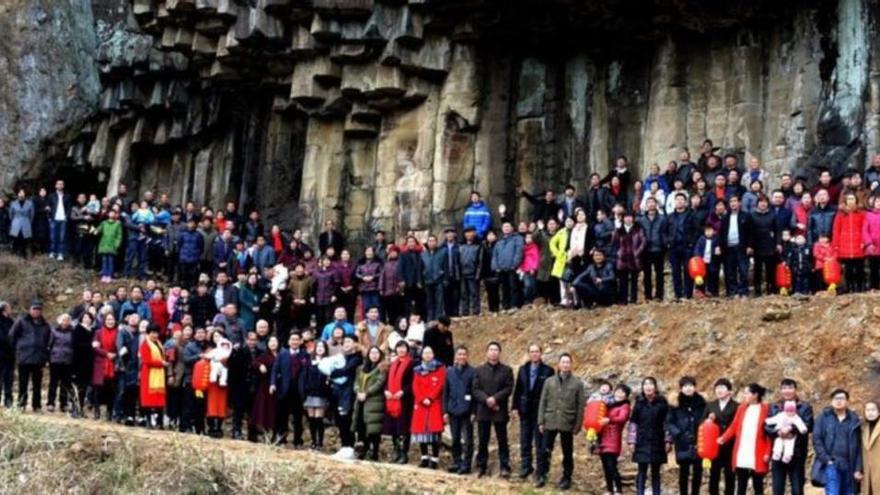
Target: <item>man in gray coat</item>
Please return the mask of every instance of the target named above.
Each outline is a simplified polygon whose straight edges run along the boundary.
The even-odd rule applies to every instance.
[[[509,221],[505,221],[502,226],[503,236],[497,242],[493,249],[491,261],[491,269],[498,274],[501,290],[501,304],[503,309],[519,308],[522,303],[521,293],[517,271],[523,259],[524,247],[523,236],[514,231],[513,225]]]
[[[536,483],[537,488],[545,486],[548,471],[556,436],[559,435],[563,454],[563,475],[556,487],[561,490],[570,490],[573,471],[573,438],[580,430],[582,424],[585,395],[583,384],[579,378],[572,376],[572,357],[566,353],[559,357],[558,373],[545,382],[538,408],[538,427],[543,435],[543,448],[538,457],[539,462]]]
[[[10,205],[11,224],[9,234],[13,241],[13,251],[23,257],[27,256],[27,244],[32,235],[32,224],[35,211],[34,206],[32,201],[26,197],[23,189],[18,192],[17,198]]]
[[[32,395],[32,409],[36,412],[41,410],[41,390],[43,374],[43,369],[48,361],[49,354],[48,347],[50,332],[50,326],[43,316],[42,309],[42,302],[36,299],[31,302],[28,314],[24,315],[15,322],[10,330],[9,339],[15,350],[18,366],[19,388],[18,395],[19,407],[24,410],[27,402],[28,388],[28,383],[30,380]]]

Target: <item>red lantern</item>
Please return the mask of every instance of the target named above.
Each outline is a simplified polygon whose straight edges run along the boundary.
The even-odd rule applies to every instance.
[[[607,407],[604,401],[600,400],[593,400],[595,401],[588,402],[585,408],[583,426],[586,432],[587,439],[591,442],[595,442],[598,437],[598,434],[603,427],[602,420],[607,417]]]
[[[703,285],[703,280],[706,274],[706,264],[702,257],[696,256],[690,258],[687,265],[689,275],[695,281],[696,285]]]
[[[831,294],[835,294],[837,285],[841,282],[841,267],[836,258],[828,258],[823,265],[823,278],[826,284],[828,284],[828,292]]]
[[[785,262],[777,264],[775,274],[775,280],[776,284],[780,289],[780,294],[784,296],[789,294],[789,292],[792,287],[792,277],[791,270]]]
[[[209,387],[210,371],[210,361],[206,359],[201,359],[194,364],[192,378],[192,386],[195,393],[196,397],[202,398]]]
[[[712,461],[716,459],[719,453],[718,439],[722,433],[717,423],[711,419],[708,419],[702,423],[698,429],[697,446],[697,450],[698,456],[703,460],[703,467],[707,470],[711,468]]]

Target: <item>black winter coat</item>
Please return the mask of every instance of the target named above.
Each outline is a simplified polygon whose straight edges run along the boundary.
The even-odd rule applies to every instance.
[[[767,257],[772,256],[777,252],[776,248],[780,238],[780,230],[777,224],[777,216],[768,210],[762,213],[755,211],[751,214],[752,231],[751,242],[751,246],[756,256]]]
[[[689,397],[679,393],[677,405],[669,409],[666,421],[666,429],[673,441],[676,453],[677,462],[688,461],[698,461],[696,445],[697,441],[697,431],[700,420],[703,416],[706,408],[706,400],[698,393]]]
[[[518,412],[520,416],[537,420],[538,408],[545,381],[554,375],[554,369],[542,362],[539,364],[537,374],[534,386],[530,389],[530,379],[531,363],[527,362],[519,367],[513,396],[513,401],[512,408]]]
[[[0,316],[0,362],[12,362],[14,359],[14,354],[15,350],[10,339],[9,332],[14,322],[11,318]]]
[[[49,356],[48,346],[51,329],[44,317],[36,321],[29,315],[25,315],[15,322],[9,332],[9,339],[15,350],[17,363],[29,365],[44,365],[48,362]]]
[[[668,404],[666,399],[660,395],[655,396],[654,400],[650,402],[641,394],[636,401],[630,420],[632,427],[636,429],[636,441],[632,460],[637,463],[648,463],[665,464],[667,460],[667,454],[665,448],[666,439],[665,434],[665,424],[668,411]]]
[[[310,363],[300,374],[298,380],[298,384],[300,395],[304,399],[311,396],[324,398],[329,400],[331,393],[328,377],[321,372],[316,364]]]
[[[514,385],[512,369],[508,366],[499,362],[494,366],[488,362],[476,368],[473,386],[473,397],[477,404],[477,420],[508,423],[509,419],[509,401]],[[490,396],[495,398],[497,409],[490,409],[485,402]]]

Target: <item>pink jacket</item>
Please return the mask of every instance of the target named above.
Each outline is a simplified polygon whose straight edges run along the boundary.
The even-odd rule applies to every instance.
[[[540,263],[540,248],[536,243],[532,242],[532,243],[524,245],[523,258],[519,268],[520,271],[527,273],[532,273],[538,270]]]
[[[870,210],[866,214],[862,229],[862,241],[865,245],[865,254],[868,256],[880,256],[880,210]]]

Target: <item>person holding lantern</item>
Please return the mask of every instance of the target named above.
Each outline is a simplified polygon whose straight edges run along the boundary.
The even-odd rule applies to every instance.
[[[697,431],[699,420],[703,415],[706,407],[706,402],[702,395],[696,392],[696,379],[687,375],[679,380],[679,392],[676,405],[670,407],[666,422],[666,430],[672,440],[676,454],[676,459],[679,469],[679,490],[681,495],[687,495],[689,485],[691,494],[695,495],[699,493],[702,476],[702,466],[697,454]]]
[[[618,459],[621,453],[624,428],[629,419],[631,410],[629,399],[632,390],[625,384],[620,384],[613,391],[613,401],[608,407],[605,417],[600,422],[603,426],[599,434],[598,452],[601,460],[607,492],[616,495],[621,495],[623,491],[623,485],[618,466]]]
[[[557,485],[560,490],[569,490],[574,467],[573,458],[573,438],[580,430],[583,419],[585,396],[584,386],[580,379],[572,375],[572,356],[564,352],[559,358],[558,373],[545,381],[538,406],[537,428],[543,435],[542,453],[538,457],[538,471],[536,479],[536,487],[540,488],[546,485],[546,479],[556,437],[559,436],[563,454],[563,474]]]

